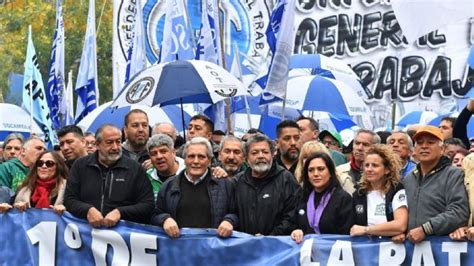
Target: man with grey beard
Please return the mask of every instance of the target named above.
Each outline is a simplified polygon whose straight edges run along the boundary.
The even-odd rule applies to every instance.
[[[275,157],[275,161],[281,166],[288,170],[294,175],[298,159],[303,142],[301,137],[301,133],[299,125],[295,121],[289,120],[284,120],[277,125],[277,142],[278,152]]]
[[[235,177],[236,183],[236,188],[235,192],[240,224],[239,230],[254,235],[289,235],[295,226],[292,221],[295,208],[300,190],[299,186],[292,174],[273,160],[272,156],[276,150],[274,144],[266,135],[258,134],[248,139],[244,146],[244,150],[249,166],[246,170],[240,173]]]
[[[79,218],[86,219],[94,227],[106,226],[113,227],[121,219],[141,223],[148,223],[154,207],[154,198],[151,185],[144,168],[138,162],[122,155],[121,132],[115,125],[105,124],[97,130],[96,137],[97,152],[76,160],[70,171],[66,187],[64,204],[69,212]]]

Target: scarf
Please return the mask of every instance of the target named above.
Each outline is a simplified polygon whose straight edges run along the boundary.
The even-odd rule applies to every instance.
[[[329,190],[326,191],[323,195],[317,207],[315,208],[314,204],[314,200],[315,192],[314,190],[311,192],[307,202],[307,214],[308,220],[310,227],[314,230],[316,234],[320,234],[319,224],[322,214],[328,203],[335,189],[334,187],[333,189]]]
[[[357,165],[354,158],[355,157],[351,157],[350,164],[351,168],[358,172],[360,172],[360,167],[358,166]]]
[[[56,180],[57,179],[53,178],[46,180],[42,180],[38,178],[35,185],[34,191],[31,197],[31,201],[35,206],[35,208],[49,208],[50,205],[49,198],[51,192],[56,186]]]

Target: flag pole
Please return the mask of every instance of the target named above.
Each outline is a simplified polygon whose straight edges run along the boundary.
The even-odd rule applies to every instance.
[[[239,78],[239,80],[243,82],[243,78],[242,71],[240,63],[239,50],[236,42],[234,42],[233,47],[234,45],[235,60],[237,60],[237,66]],[[247,95],[244,95],[244,100],[247,117],[248,123],[250,128],[252,128],[251,118],[250,113],[250,107],[249,107]]]
[[[392,120],[391,127],[392,131],[393,131],[395,127],[396,111],[396,103],[394,100],[392,103]]]
[[[29,92],[30,104],[29,108],[30,112],[30,137],[33,133],[33,96],[32,81],[32,77],[29,82]],[[32,27],[30,23],[29,28],[29,36],[31,36],[32,32]]]
[[[220,16],[220,9],[221,1],[217,0],[217,12],[216,10],[217,18],[217,22],[219,25],[219,31],[220,41],[221,51],[220,51],[222,59],[222,67],[227,70],[226,65],[225,54],[224,39],[221,21]],[[233,135],[233,132],[231,122],[230,97],[225,99],[225,104],[227,128],[227,132],[229,135]]]

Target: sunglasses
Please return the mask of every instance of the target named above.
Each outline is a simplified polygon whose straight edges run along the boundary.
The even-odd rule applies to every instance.
[[[43,165],[46,165],[47,168],[50,168],[56,165],[56,163],[54,161],[50,160],[45,161],[41,160],[37,161],[37,167],[43,167]]]

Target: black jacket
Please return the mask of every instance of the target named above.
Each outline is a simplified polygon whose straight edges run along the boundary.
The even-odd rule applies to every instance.
[[[319,224],[320,234],[349,234],[351,228],[353,224],[352,205],[352,197],[339,186],[337,186],[321,216]],[[309,224],[307,213],[307,205],[308,197],[301,198],[295,212],[295,221],[299,229],[300,229],[306,234],[313,234],[315,233],[313,229]]]
[[[257,180],[251,176],[252,169],[248,168],[243,172],[239,174],[235,177],[236,187],[236,198],[240,223],[240,230],[249,234],[276,235],[289,235],[292,230],[296,229],[293,218],[294,212],[301,189],[293,175],[275,162],[274,162],[267,176],[262,179]]]
[[[215,179],[211,177],[211,171],[209,168],[205,182],[207,182],[207,188],[210,200],[211,208],[211,223],[213,228],[217,228],[222,221],[226,220],[232,223],[234,230],[238,228],[238,223],[239,223],[235,204],[234,189],[234,185],[230,180],[224,179]],[[160,188],[156,202],[156,206],[151,219],[151,224],[162,226],[165,220],[170,217],[176,220],[177,208],[180,198],[181,189],[180,188],[180,183],[184,175],[185,171],[183,171],[178,175],[174,176],[167,179]]]
[[[467,130],[467,126],[469,121],[473,114],[465,107],[461,112],[457,118],[455,123],[453,126],[453,137],[461,139],[468,150],[470,146],[471,145],[468,137]]]
[[[273,159],[275,161],[281,166],[285,169],[289,171],[294,177],[295,175],[295,173],[297,165],[297,161],[294,162],[292,166],[288,169],[286,167],[281,158],[281,154],[280,153],[276,153],[278,154],[274,156]]]
[[[353,207],[354,221],[356,225],[366,226],[368,225],[367,206],[367,194],[357,189],[353,194]],[[396,187],[391,186],[389,191],[385,196],[385,209],[387,221],[391,221],[394,220],[394,211],[392,208],[392,202],[395,195],[399,190],[404,189],[403,185],[399,182]]]
[[[104,216],[116,208],[120,211],[121,219],[141,223],[148,223],[154,206],[153,202],[154,198],[151,185],[142,166],[136,162],[128,158],[123,156],[112,166],[105,171],[99,166],[97,151],[96,153],[77,159],[70,170],[65,193],[65,205],[68,211],[80,218],[86,219],[88,210],[93,207],[99,210]]]

